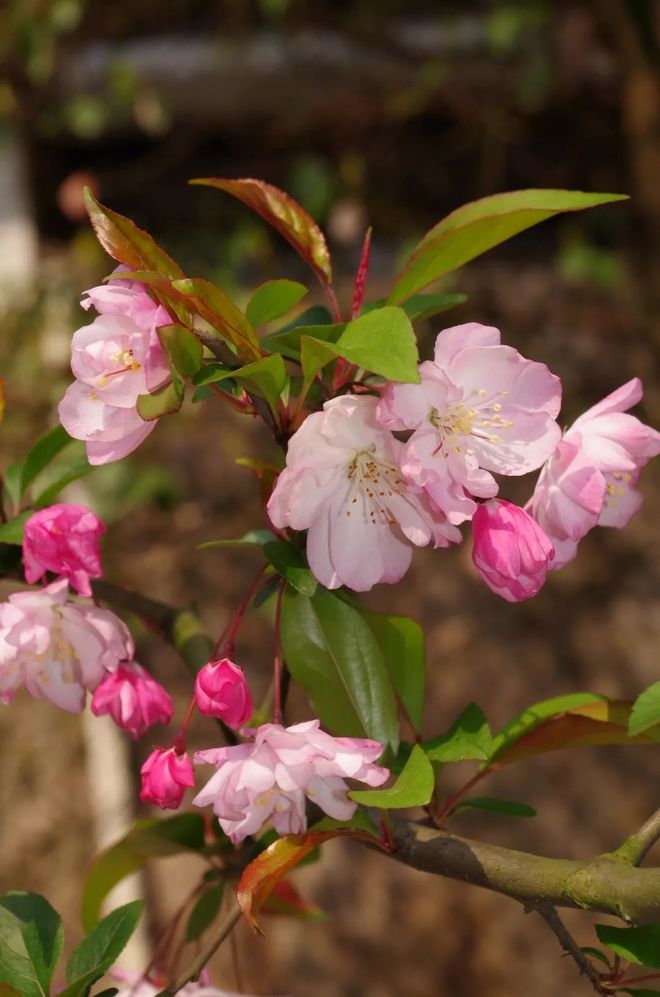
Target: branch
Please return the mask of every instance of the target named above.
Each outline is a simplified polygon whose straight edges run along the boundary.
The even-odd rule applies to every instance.
[[[601,976],[591,962],[585,955],[575,941],[552,905],[546,904],[536,905],[536,910],[544,919],[557,938],[564,951],[573,958],[581,973],[589,978],[594,990],[601,995],[606,995],[612,991],[605,989]]]
[[[458,837],[430,827],[393,820],[394,857],[418,870],[470,883],[508,896],[534,908],[545,903],[555,907],[583,909],[616,916],[631,924],[656,923],[660,921],[660,868],[639,869],[615,854],[602,855],[587,861],[548,858]]]
[[[241,916],[241,911],[236,903],[221,923],[211,942],[194,961],[188,970],[171,985],[158,993],[155,997],[173,997],[190,982],[197,979],[208,962],[223,942],[231,933]]]
[[[647,853],[660,838],[660,809],[658,809],[642,826],[636,833],[628,838],[616,851],[614,855],[634,866],[639,866]]]

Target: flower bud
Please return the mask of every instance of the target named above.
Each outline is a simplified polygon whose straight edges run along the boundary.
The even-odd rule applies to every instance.
[[[195,683],[195,696],[198,708],[204,715],[221,719],[231,728],[237,729],[248,721],[253,711],[252,697],[241,668],[227,658],[207,663],[197,675]]]
[[[33,514],[26,520],[24,528],[23,553],[26,581],[33,585],[48,571],[67,578],[80,595],[91,597],[90,579],[102,577],[100,558],[100,536],[107,530],[100,519],[87,507],[65,503],[52,505]]]
[[[140,797],[143,802],[152,802],[162,809],[178,809],[182,801],[186,788],[194,786],[194,777],[192,763],[186,754],[178,754],[175,748],[168,749],[157,747],[146,760],[141,769],[141,788]]]
[[[91,707],[93,713],[97,716],[109,714],[117,726],[129,732],[136,739],[142,736],[149,727],[156,723],[168,724],[173,714],[173,702],[166,690],[143,668],[135,662],[120,664],[116,670],[107,674],[94,692]]]
[[[473,561],[482,578],[493,592],[510,602],[519,602],[536,595],[545,582],[548,568],[548,561],[553,557],[554,549],[550,540],[534,519],[520,507],[505,500],[493,499],[480,505],[472,519],[473,537]]]

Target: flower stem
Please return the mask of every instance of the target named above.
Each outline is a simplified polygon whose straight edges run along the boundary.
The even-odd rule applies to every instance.
[[[234,652],[234,641],[243,619],[245,613],[260,581],[268,565],[263,565],[252,580],[245,595],[233,617],[223,631],[213,647],[212,658],[223,657],[231,657]]]
[[[274,703],[273,708],[273,724],[283,724],[283,705],[282,698],[283,676],[283,660],[281,642],[281,623],[282,603],[286,585],[283,580],[279,588],[277,599],[275,615],[275,644],[273,690]]]

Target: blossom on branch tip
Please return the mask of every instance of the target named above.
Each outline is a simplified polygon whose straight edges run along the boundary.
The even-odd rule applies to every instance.
[[[378,741],[356,738],[334,737],[322,731],[318,719],[285,728],[277,724],[265,724],[255,730],[243,729],[243,736],[254,738],[251,743],[197,752],[194,757],[195,762],[215,765],[218,769],[192,803],[200,807],[211,805],[223,830],[235,844],[258,831],[267,820],[271,820],[278,834],[303,833],[306,828],[305,802],[307,797],[332,818],[348,821],[358,805],[348,799],[346,778],[356,779],[370,786],[379,786],[389,777],[389,770],[374,764],[384,748]]]
[[[376,411],[380,424],[394,431],[413,430],[402,456],[401,469],[407,480],[423,489],[431,500],[455,525],[470,519],[477,508],[473,497],[492,498],[499,490],[491,472],[507,475],[522,475],[541,466],[554,450],[561,433],[556,421],[561,401],[561,382],[545,365],[525,359],[515,349],[501,344],[499,330],[475,322],[443,330],[436,339],[434,360],[419,365],[421,384],[388,384]]]
[[[308,529],[307,556],[311,570],[320,582],[330,589],[345,585],[357,591],[367,591],[380,582],[395,583],[401,579],[410,565],[413,545],[443,547],[461,540],[461,533],[448,522],[443,514],[433,509],[423,493],[403,479],[399,465],[403,445],[376,421],[377,398],[364,396],[342,396],[325,403],[323,411],[309,415],[289,442],[286,467],[279,477],[268,504],[268,516],[277,528]]]
[[[23,684],[32,697],[47,699],[68,712],[77,713],[84,708],[87,691],[94,691],[106,672],[116,669],[122,660],[132,659],[134,652],[133,641],[124,623],[110,610],[67,602],[69,584],[63,578],[38,591],[18,592],[0,605],[0,702],[9,702],[16,690]]]
[[[536,595],[545,582],[547,576],[548,564],[554,553],[553,545],[541,528],[529,514],[515,504],[499,499],[492,499],[479,506],[472,520],[473,540],[473,561],[482,578],[493,592],[510,602],[519,602]]]
[[[171,698],[165,689],[143,668],[135,661],[120,664],[115,671],[107,674],[95,690],[91,704],[91,711],[97,716],[109,714],[116,725],[130,733],[133,738],[138,739],[155,723],[168,724],[174,713]]]
[[[223,720],[231,729],[238,729],[250,719],[253,711],[253,703],[249,687],[244,677],[242,669],[228,658],[208,662],[198,673],[195,680],[195,697],[198,708],[205,715]]]
[[[149,756],[141,768],[141,786],[140,799],[144,802],[151,802],[163,809],[178,809],[182,801],[186,789],[194,785],[194,776],[192,764],[187,754],[178,752],[175,748],[166,749],[158,746]]]
[[[24,525],[23,542],[23,557],[26,581],[32,585],[40,580],[47,571],[66,577],[72,586],[83,596],[92,596],[90,579],[102,577],[100,557],[100,537],[107,529],[98,516],[86,507],[64,503],[49,506],[29,516]]]

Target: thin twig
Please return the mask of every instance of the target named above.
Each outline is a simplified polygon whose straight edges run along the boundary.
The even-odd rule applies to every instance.
[[[571,956],[578,967],[581,974],[586,975],[590,981],[595,992],[601,995],[606,995],[610,992],[605,988],[601,975],[576,943],[553,906],[549,904],[540,904],[533,907],[544,919],[557,938],[564,951]]]
[[[194,961],[188,969],[172,984],[158,993],[155,997],[172,997],[190,982],[197,979],[204,968],[216,951],[230,934],[242,915],[237,903],[230,911],[221,924],[216,934],[210,943]]]

